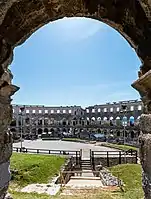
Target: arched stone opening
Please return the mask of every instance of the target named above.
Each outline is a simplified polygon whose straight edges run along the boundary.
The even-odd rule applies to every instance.
[[[112,116],[109,118],[110,122],[110,126],[113,126],[115,124],[113,122],[114,118]]]
[[[106,117],[103,118],[103,123],[106,124],[108,123],[108,118]]]
[[[42,118],[40,119],[38,119],[38,125],[41,126],[42,126],[43,122]]]
[[[51,128],[50,131],[52,133],[56,132],[55,131],[54,128]]]
[[[116,117],[115,121],[117,126],[120,126],[121,124],[121,120],[119,116],[117,117]]]
[[[44,132],[43,131],[40,127],[38,130],[38,135],[40,135]]]
[[[123,1],[107,0],[98,1],[90,0],[78,0],[74,1],[68,0],[58,1],[60,0],[52,1],[35,1],[25,0],[15,1],[10,0],[0,4],[0,79],[0,120],[4,122],[0,126],[0,140],[3,140],[6,136],[6,130],[11,121],[12,115],[11,97],[19,88],[11,84],[12,75],[8,67],[13,58],[13,48],[23,43],[32,33],[45,24],[56,19],[66,16],[85,16],[97,19],[106,23],[121,33],[135,50],[142,61],[142,65],[139,74],[139,80],[134,83],[133,85],[140,93],[145,106],[145,110],[146,115],[142,115],[140,125],[142,132],[149,133],[145,138],[145,135],[140,138],[141,148],[140,152],[143,165],[145,179],[144,187],[146,199],[150,198],[150,169],[150,165],[147,161],[150,157],[151,147],[147,147],[148,143],[151,139],[150,133],[151,131],[151,121],[151,117],[147,114],[151,112],[151,89],[150,85],[151,73],[149,70],[151,69],[151,52],[150,48],[151,44],[151,35],[150,22],[151,4],[149,0],[144,1],[132,0]],[[5,164],[6,167],[9,168],[8,164],[11,153],[9,145],[11,146],[11,141],[8,143],[2,141],[1,146],[3,149],[3,153],[0,160],[1,164]],[[5,195],[5,191],[7,190],[7,179],[9,179],[9,173],[4,178],[3,173],[0,173],[0,179],[6,179],[2,188],[3,191],[0,192],[0,197],[3,199]]]
[[[12,128],[12,126],[16,126],[16,121],[17,120],[13,119],[10,125]]]
[[[48,125],[49,124],[49,120],[50,119],[46,118],[44,120],[44,125]]]
[[[132,139],[136,136],[135,135],[134,131],[132,131],[131,130],[130,135]]]
[[[117,137],[120,137],[121,136],[121,132],[119,131],[117,131]]]
[[[48,133],[48,128],[44,128],[44,132],[47,133]]]

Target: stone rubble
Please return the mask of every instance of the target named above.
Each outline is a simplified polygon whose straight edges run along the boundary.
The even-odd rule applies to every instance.
[[[111,174],[110,171],[104,168],[99,172],[101,172],[103,179],[102,179],[104,182],[106,186],[119,186],[119,182],[122,186],[123,184],[123,182],[116,177]]]

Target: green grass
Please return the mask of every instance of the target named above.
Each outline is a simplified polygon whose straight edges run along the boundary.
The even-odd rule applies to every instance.
[[[11,184],[15,183],[16,184],[19,186],[24,186],[28,184],[37,183],[48,183],[54,176],[58,175],[61,165],[63,165],[65,162],[65,158],[57,156],[43,155],[25,154],[13,153],[12,157],[11,158],[11,170],[17,170],[17,174],[13,175],[12,178]]]
[[[131,149],[134,150],[138,150],[138,148],[131,146],[125,145],[121,145],[109,143],[103,143],[100,145],[113,148],[123,150],[127,150]]]
[[[16,177],[12,182],[13,185],[10,186],[10,192],[14,199],[51,199],[88,199],[86,198],[93,199],[143,199],[143,193],[141,179],[141,165],[135,164],[131,164],[119,165],[109,168],[112,173],[116,176],[120,178],[124,183],[124,192],[120,191],[99,191],[94,192],[94,191],[88,193],[88,191],[84,194],[79,194],[72,196],[63,196],[59,195],[52,197],[45,195],[41,195],[34,193],[33,194],[21,193],[13,191],[14,184],[20,186],[21,186],[33,183],[46,183],[56,174],[58,174],[60,167],[65,161],[65,159],[61,157],[51,156],[38,155],[24,154],[18,154],[14,153],[11,159],[11,168],[15,169],[19,171],[19,173]],[[76,194],[76,189],[75,192]]]
[[[86,140],[78,138],[63,138],[62,141],[72,141],[77,142],[80,141],[78,142],[82,141],[82,142],[86,141]]]
[[[30,194],[26,193],[12,192],[11,193],[12,197],[13,195],[13,199],[50,199],[50,196],[41,194],[31,193]]]
[[[116,199],[114,198],[109,194],[111,193],[103,192],[100,194],[96,193],[98,194],[85,194],[79,195],[79,194],[75,196],[60,196],[62,195],[56,196],[51,196],[39,194],[34,194],[36,193],[31,194],[15,192],[12,192],[11,194],[13,197],[13,199]]]
[[[120,178],[124,183],[125,184],[124,189],[125,191],[123,193],[119,193],[117,196],[117,199],[143,199],[142,181],[141,178],[141,166],[137,164],[124,164],[126,165],[121,165],[115,166],[111,168],[110,169],[113,174],[114,175]]]

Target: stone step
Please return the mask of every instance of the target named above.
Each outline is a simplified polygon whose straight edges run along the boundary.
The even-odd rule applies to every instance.
[[[101,180],[100,177],[96,177],[92,176],[93,177],[89,176],[73,176],[69,179],[76,180]]]
[[[91,165],[91,163],[89,162],[82,162],[81,165]]]

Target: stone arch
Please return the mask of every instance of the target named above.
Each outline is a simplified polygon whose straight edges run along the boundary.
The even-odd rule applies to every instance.
[[[16,126],[16,119],[15,118],[11,121],[10,126]]]
[[[42,134],[43,131],[40,127],[38,130],[38,134]]]
[[[111,116],[109,119],[110,121],[115,119]]]
[[[56,132],[55,131],[54,128],[51,128],[50,131],[52,133]]]
[[[117,131],[117,137],[120,137],[121,136],[121,132],[119,131]]]
[[[11,128],[10,131],[13,132],[11,133],[16,132],[16,128]]]
[[[39,118],[38,121],[38,125],[40,125],[41,126],[43,122],[42,123],[43,119],[41,118]]]
[[[135,133],[136,132],[132,131],[130,133],[131,138],[133,139],[135,137]]]
[[[101,117],[98,117],[97,120],[98,124],[102,125],[100,124],[102,124],[102,120]]]
[[[49,118],[44,118],[44,125],[48,125],[49,123]]]
[[[103,121],[107,121],[108,119],[109,118],[105,117],[104,116]]]
[[[30,118],[28,117],[25,118],[25,123],[28,124],[30,124]]]
[[[44,128],[44,132],[47,133],[49,132],[48,128]]]
[[[91,121],[95,121],[96,120],[94,116],[93,118],[92,116]]]
[[[101,121],[101,117],[99,117],[98,116],[97,121]]]
[[[146,73],[151,69],[151,52],[150,48],[151,44],[150,16],[151,10],[151,2],[148,0],[144,1],[132,0],[123,1],[107,0],[98,1],[90,0],[78,0],[74,1],[68,0],[59,1],[59,0],[46,1],[42,0],[40,1],[22,0],[18,1],[14,0],[10,0],[0,4],[0,79],[0,98],[2,99],[0,102],[0,120],[7,122],[0,126],[1,137],[2,141],[6,136],[5,130],[11,122],[12,112],[12,107],[10,104],[10,98],[19,88],[11,84],[12,75],[8,67],[13,58],[13,48],[21,44],[34,32],[48,22],[67,16],[67,17],[74,16],[84,16],[97,19],[106,23],[118,31],[129,43],[136,51],[142,62],[142,65],[139,74],[140,79],[131,85],[139,91],[143,100],[146,101],[145,108],[146,113],[151,113],[151,101],[150,92],[145,92],[151,89],[148,85],[150,73]],[[1,157],[4,157],[0,162],[5,163],[9,162],[11,152],[3,143],[1,147],[5,149]],[[150,168],[147,161],[148,156],[144,162],[143,170],[145,178],[150,180],[150,172],[146,169]],[[146,180],[144,185],[145,197],[149,199],[149,180]],[[1,191],[0,196],[4,195],[4,191]],[[141,158],[145,160],[142,153]],[[143,147],[147,142],[148,144],[147,138]],[[148,77],[147,81],[143,80]],[[6,190],[6,183],[5,188],[1,190]],[[8,178],[9,180],[9,171],[8,173]],[[150,149],[148,149],[148,155]]]

